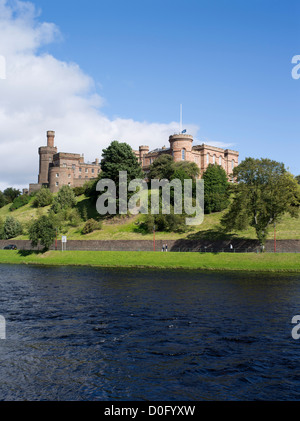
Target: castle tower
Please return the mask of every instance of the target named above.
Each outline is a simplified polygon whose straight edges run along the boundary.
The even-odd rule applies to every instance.
[[[170,146],[172,153],[173,158],[175,162],[187,160],[186,161],[193,161],[192,152],[193,135],[184,134],[180,133],[182,134],[176,134],[169,137]]]
[[[149,146],[139,146],[139,161],[142,165],[143,167],[144,161],[144,156],[149,153]]]
[[[53,162],[53,156],[57,153],[57,149],[54,145],[55,132],[53,131],[48,131],[47,134],[47,146],[45,147],[40,147],[39,150],[39,170],[38,183],[41,184],[48,184],[49,182],[49,167]]]

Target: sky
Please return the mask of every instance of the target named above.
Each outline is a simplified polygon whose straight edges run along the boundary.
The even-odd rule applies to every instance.
[[[46,144],[46,130],[55,130],[58,151],[84,154],[86,161],[93,161],[114,140],[126,142],[136,149],[140,145],[149,145],[151,149],[168,145],[168,137],[179,130],[180,104],[183,108],[183,128],[193,135],[195,144],[205,143],[240,151],[240,162],[247,157],[268,158],[282,162],[295,175],[300,174],[299,155],[300,80],[292,78],[292,57],[300,54],[300,0],[109,0],[32,0],[27,2],[14,0],[0,0],[0,191],[9,186],[23,188],[38,181],[38,147]]]

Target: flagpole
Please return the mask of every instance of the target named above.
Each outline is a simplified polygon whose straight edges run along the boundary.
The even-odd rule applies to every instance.
[[[180,106],[180,133],[182,133],[182,103]]]

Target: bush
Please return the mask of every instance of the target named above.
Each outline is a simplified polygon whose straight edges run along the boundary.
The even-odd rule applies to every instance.
[[[31,199],[30,196],[26,195],[21,195],[14,199],[13,203],[12,204],[9,209],[10,211],[14,211],[26,205],[30,202]]]
[[[102,228],[102,224],[99,222],[93,219],[89,219],[85,224],[82,230],[83,235],[84,234],[88,234],[96,230],[100,230]]]
[[[147,214],[144,221],[139,225],[143,232],[152,233],[155,224],[155,230],[159,232],[175,232],[182,233],[188,230],[188,228],[185,222],[186,215],[182,214],[179,215],[172,213],[168,215],[161,214],[155,215]]]
[[[3,193],[0,191],[0,208],[4,207],[7,203],[6,199]]]
[[[48,188],[42,188],[41,190],[36,193],[33,203],[33,206],[38,207],[36,208],[45,207],[51,205],[53,201],[53,196],[51,192]]]
[[[22,226],[19,221],[12,217],[7,217],[4,223],[3,228],[3,239],[9,239],[14,238],[22,234],[23,231]]]
[[[32,247],[36,247],[39,243],[44,246],[44,250],[48,250],[53,243],[56,235],[56,229],[52,219],[48,216],[44,215],[35,221],[33,223],[29,229],[29,237],[31,241]]]
[[[59,191],[57,195],[54,199],[53,204],[51,209],[56,213],[58,213],[62,210],[66,209],[71,208],[76,205],[76,198],[73,189],[72,189],[68,186],[63,186]]]
[[[73,191],[76,197],[83,195],[85,193],[85,189],[82,185],[82,187],[75,187],[74,186]]]

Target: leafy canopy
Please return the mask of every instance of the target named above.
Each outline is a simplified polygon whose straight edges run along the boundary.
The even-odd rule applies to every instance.
[[[265,243],[268,231],[271,225],[276,224],[284,213],[288,213],[293,217],[298,217],[299,213],[300,199],[300,188],[295,179],[285,168],[283,163],[279,163],[268,159],[262,159],[246,158],[239,166],[234,169],[233,174],[238,183],[234,186],[234,197],[228,211],[224,216],[221,222],[227,231],[231,231],[235,229],[240,230],[247,228],[249,226],[255,228],[257,237],[261,244]]]
[[[36,247],[39,243],[43,246],[45,250],[48,250],[53,243],[56,235],[56,230],[53,219],[48,216],[44,215],[39,218],[33,222],[29,229],[29,239],[30,237],[32,247]]]
[[[204,185],[204,203],[205,213],[209,214],[213,212],[218,212],[222,211],[228,207],[229,203],[229,184],[226,172],[222,167],[216,164],[210,164],[207,168],[203,175]]]

